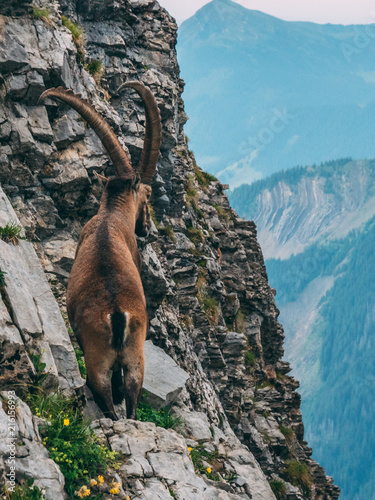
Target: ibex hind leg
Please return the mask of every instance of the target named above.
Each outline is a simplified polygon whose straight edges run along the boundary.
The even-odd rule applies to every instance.
[[[113,371],[111,382],[113,403],[116,405],[120,404],[123,402],[125,394],[124,395],[124,390],[123,371],[121,365],[119,368]]]
[[[143,348],[130,347],[125,348],[125,352],[121,363],[124,369],[124,383],[126,407],[127,418],[136,420],[136,414],[142,388],[144,373],[144,359]]]
[[[118,420],[114,407],[112,396],[111,380],[109,376],[110,364],[109,360],[103,355],[108,353],[102,353],[102,359],[98,359],[97,355],[94,359],[86,359],[87,377],[86,383],[93,395],[95,401],[106,417],[112,418],[114,420]]]
[[[126,410],[127,418],[135,420],[137,419],[137,409],[140,399],[143,381],[143,368],[141,371],[140,367],[131,367],[127,369],[126,368],[124,377],[125,381],[125,392]]]

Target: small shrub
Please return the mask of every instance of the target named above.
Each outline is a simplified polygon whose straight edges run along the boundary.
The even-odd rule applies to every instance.
[[[204,237],[203,233],[200,229],[193,227],[189,227],[191,228],[187,228],[186,232],[186,236],[196,245],[204,242]]]
[[[182,424],[182,418],[173,416],[168,409],[163,408],[156,410],[148,403],[144,395],[140,403],[137,410],[137,417],[139,421],[146,422],[153,422],[158,426],[167,429],[178,429]]]
[[[283,480],[273,480],[270,482],[270,486],[273,492],[277,499],[278,500],[284,500],[286,496],[286,486]]]
[[[35,19],[40,19],[44,21],[48,20],[50,15],[50,11],[46,8],[42,8],[34,7],[32,14],[32,18]]]
[[[44,494],[40,490],[34,483],[34,478],[29,478],[31,479],[26,480],[20,485],[16,485],[13,491],[9,490],[6,486],[2,489],[1,493],[4,500],[44,500],[45,498]]]
[[[262,413],[262,415],[264,418],[268,418],[269,415],[267,411],[265,409]]]
[[[0,239],[6,242],[7,243],[12,243],[13,245],[17,245],[21,239],[25,241],[25,238],[21,236],[22,228],[23,227],[18,224],[14,223],[9,223],[4,226],[5,227],[0,227]]]
[[[255,365],[255,357],[253,353],[249,350],[248,349],[245,353],[244,358],[245,356],[245,365],[249,367],[254,367]]]
[[[300,487],[305,491],[309,491],[312,481],[309,469],[307,465],[296,460],[287,460],[286,463],[286,467],[283,472],[288,481],[295,486]]]

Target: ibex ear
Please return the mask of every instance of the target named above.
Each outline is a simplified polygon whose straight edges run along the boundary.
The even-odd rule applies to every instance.
[[[132,183],[132,189],[136,191],[137,190],[139,189],[141,182],[140,174],[137,172]]]

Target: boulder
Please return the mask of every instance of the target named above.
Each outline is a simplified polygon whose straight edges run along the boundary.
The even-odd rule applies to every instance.
[[[145,373],[143,387],[148,392],[148,400],[154,408],[160,408],[172,404],[184,387],[189,375],[177,365],[173,359],[169,356],[160,348],[156,346],[149,340],[145,344]]]

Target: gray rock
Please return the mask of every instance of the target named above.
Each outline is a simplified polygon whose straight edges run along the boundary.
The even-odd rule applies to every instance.
[[[35,71],[30,71],[27,75],[27,81],[29,86],[26,98],[26,102],[33,105],[36,105],[41,94],[45,88],[44,81],[42,75]]]
[[[31,133],[35,139],[47,142],[52,144],[53,137],[53,133],[49,121],[45,106],[37,106],[29,109],[29,116],[28,121]]]
[[[58,149],[64,149],[70,144],[74,142],[82,139],[85,135],[85,128],[83,123],[79,121],[76,113],[74,118],[72,113],[68,113],[58,119],[54,121],[53,127],[54,137],[54,143]]]
[[[20,383],[31,383],[31,377],[35,371],[27,353],[20,334],[18,330],[12,321],[5,305],[0,296],[0,390],[9,389],[14,385],[16,377]]]
[[[183,432],[184,436],[195,440],[199,442],[212,441],[212,435],[210,429],[210,424],[206,414],[202,412],[190,412],[182,410],[179,408],[174,409],[174,413],[182,419],[183,423]]]
[[[169,356],[160,348],[156,346],[150,341],[146,341],[145,346],[145,371],[143,387],[148,393],[148,399],[151,405],[155,408],[159,408],[171,404],[173,402],[184,387],[189,375],[177,365],[173,359]]]
[[[28,89],[28,85],[26,75],[23,74],[19,75],[11,75],[6,81],[6,86],[7,94],[11,99],[16,101],[22,99],[26,94]]]

